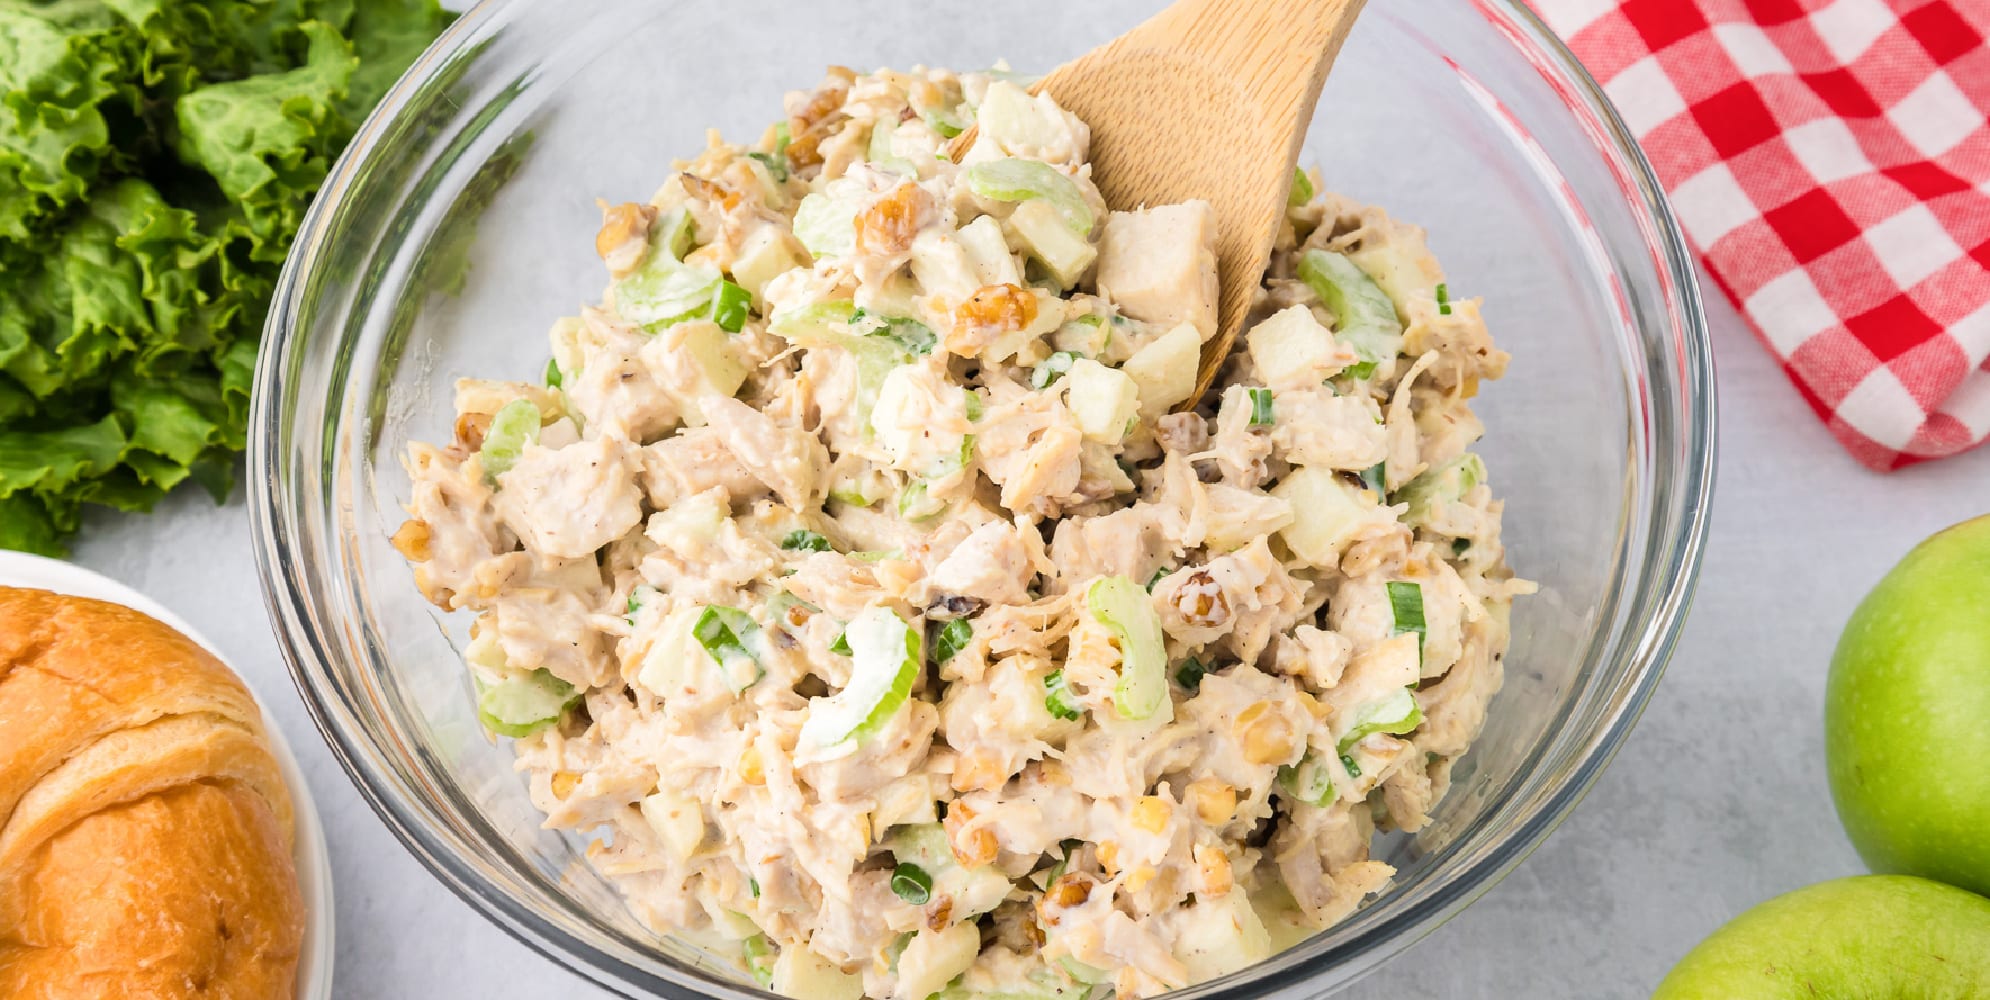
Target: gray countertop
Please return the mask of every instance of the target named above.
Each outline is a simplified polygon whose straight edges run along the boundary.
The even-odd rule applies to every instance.
[[[1508,878],[1453,921],[1344,995],[1357,998],[1640,998],[1693,943],[1747,906],[1783,891],[1861,870],[1833,815],[1824,775],[1821,712],[1826,666],[1840,626],[1867,588],[1916,541],[1940,528],[1990,508],[1990,449],[1884,476],[1864,470],[1838,448],[1728,304],[1707,284],[1722,407],[1719,483],[1699,594],[1663,684],[1625,748],[1570,819]],[[337,887],[337,996],[361,998],[442,997],[580,998],[604,995],[484,922],[408,856],[349,784],[296,697],[266,620],[251,554],[247,514],[239,498],[220,508],[184,490],[152,517],[94,516],[75,558],[157,598],[217,642],[273,701],[276,720],[292,737],[327,827]]]

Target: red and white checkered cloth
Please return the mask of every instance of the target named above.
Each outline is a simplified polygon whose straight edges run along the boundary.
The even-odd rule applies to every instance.
[[[1857,459],[1881,471],[1963,451],[1990,438],[1990,57],[1990,0],[1531,0],[1601,83],[1641,141],[1706,267],[1781,360],[1801,393]]]

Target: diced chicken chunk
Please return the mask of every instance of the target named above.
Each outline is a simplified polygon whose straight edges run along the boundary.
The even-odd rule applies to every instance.
[[[1204,342],[1214,335],[1217,319],[1218,283],[1215,245],[1217,230],[1213,207],[1207,201],[1195,200],[1176,205],[1135,211],[1112,211],[1107,219],[1100,247],[1096,282],[1101,294],[1115,303],[1126,315],[1154,325],[1170,327],[1183,323],[1194,324]]]

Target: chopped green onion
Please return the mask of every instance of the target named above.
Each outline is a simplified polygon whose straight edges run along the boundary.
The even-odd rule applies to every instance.
[[[1425,609],[1421,587],[1418,583],[1400,581],[1387,582],[1387,590],[1394,621],[1392,634],[1416,633],[1418,642],[1420,653],[1426,633]]]
[[[761,894],[761,889],[760,885],[755,878],[749,877],[749,888],[752,898],[758,899]]]
[[[790,532],[781,539],[780,546],[783,550],[798,551],[827,552],[832,550],[830,543],[823,535],[807,529],[798,529]]]
[[[1083,845],[1082,841],[1071,839],[1061,841],[1062,856],[1049,871],[1046,878],[1046,884],[1053,882],[1064,874],[1069,865],[1073,851]]]
[[[1044,682],[1047,692],[1045,706],[1053,717],[1063,720],[1074,720],[1082,717],[1083,711],[1072,703],[1070,690],[1062,672],[1061,668],[1045,675]]]
[[[746,289],[730,281],[721,280],[712,301],[711,319],[728,332],[736,333],[741,331],[749,314],[751,295]]]
[[[1302,168],[1295,167],[1294,176],[1288,197],[1288,206],[1295,208],[1304,206],[1313,199],[1315,191],[1310,178]]]
[[[513,467],[527,442],[536,442],[541,426],[541,415],[536,405],[529,400],[515,399],[503,406],[492,418],[479,451],[482,466],[487,479],[493,482],[502,474]]]
[[[1151,594],[1156,585],[1169,574],[1169,570],[1165,566],[1157,569],[1145,584],[1145,589]]]
[[[556,359],[548,359],[544,375],[544,383],[551,388],[560,388],[564,380]]]
[[[789,176],[788,166],[784,156],[777,154],[770,154],[754,152],[746,155],[761,163],[776,182],[785,182]]]
[[[935,663],[943,665],[971,642],[973,634],[972,624],[966,618],[958,618],[948,622],[939,632],[934,643]]]
[[[1359,765],[1350,754],[1341,754],[1339,758],[1347,772],[1351,778],[1357,778],[1361,776],[1362,771]]]
[[[1273,409],[1274,393],[1268,388],[1251,388],[1247,390],[1251,401],[1252,411],[1249,425],[1254,427],[1271,425],[1275,422]]]
[[[1452,315],[1452,310],[1446,283],[1438,283],[1435,287],[1435,296],[1441,315]]]
[[[1356,380],[1364,381],[1373,377],[1378,362],[1373,361],[1362,361],[1344,368],[1341,373]]]
[[[830,652],[846,656],[852,655],[852,647],[848,644],[847,629],[835,638],[828,648]]]
[[[1467,538],[1458,538],[1453,540],[1451,547],[1454,555],[1462,555],[1469,551],[1472,546],[1472,541]]]
[[[932,881],[931,876],[918,866],[907,862],[896,864],[890,882],[890,887],[900,898],[913,905],[924,905],[931,899]]]
[[[1074,352],[1059,351],[1054,353],[1031,372],[1031,387],[1040,390],[1045,389],[1067,373],[1078,358]]]
[[[964,399],[964,411],[966,418],[970,423],[977,422],[983,417],[984,405],[979,393],[971,388],[963,387]]]
[[[1375,492],[1378,497],[1385,495],[1386,475],[1386,461],[1377,463],[1359,473],[1359,477],[1364,486]]]
[[[791,142],[791,133],[789,124],[785,119],[775,123],[773,127],[775,138],[775,147],[774,151],[776,155],[784,155]]]
[[[1177,683],[1184,688],[1191,691],[1198,691],[1200,683],[1209,670],[1198,658],[1191,657],[1177,670],[1176,677]]]
[[[719,666],[729,685],[735,692],[744,690],[764,675],[764,670],[749,646],[757,643],[760,626],[750,615],[738,609],[721,606],[707,606],[693,627],[693,636]]]

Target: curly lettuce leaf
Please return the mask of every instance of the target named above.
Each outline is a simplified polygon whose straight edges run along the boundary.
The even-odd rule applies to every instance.
[[[224,500],[232,484],[235,456],[243,447],[257,339],[282,262],[312,196],[370,108],[451,18],[426,0],[0,0],[0,546],[58,554],[88,503],[141,512],[189,480]]]

